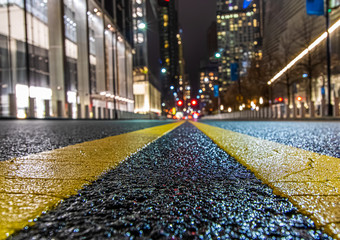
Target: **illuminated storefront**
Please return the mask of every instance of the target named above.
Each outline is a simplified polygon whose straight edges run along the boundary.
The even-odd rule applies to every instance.
[[[105,14],[97,1],[67,0],[60,1],[46,0],[0,0],[0,117],[37,118],[55,117],[72,118],[114,118],[116,115],[115,111],[121,111],[134,112],[132,73],[132,50],[129,44],[113,23],[113,19]]]

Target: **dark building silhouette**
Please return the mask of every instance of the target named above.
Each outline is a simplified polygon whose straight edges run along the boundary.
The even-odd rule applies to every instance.
[[[179,35],[178,19],[175,1],[173,0],[158,0],[159,10],[160,26],[160,43],[161,63],[163,71],[162,80],[162,102],[165,103],[165,107],[167,108],[175,106],[176,97],[179,89],[179,62],[178,33]]]
[[[217,25],[215,20],[214,22],[212,22],[207,31],[207,40],[208,54],[209,58],[214,56],[217,51]]]
[[[161,114],[161,94],[160,90],[161,86],[160,79],[160,70],[161,66],[160,61],[160,53],[159,46],[160,42],[159,29],[159,24],[158,3],[154,0],[133,0],[133,21],[134,43],[135,50],[134,59],[134,86],[135,108],[135,112],[140,113],[157,114]]]

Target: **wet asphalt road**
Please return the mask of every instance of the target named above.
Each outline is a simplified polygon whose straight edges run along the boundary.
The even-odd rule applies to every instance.
[[[15,157],[24,156],[30,154],[37,153],[83,142],[121,134],[142,129],[156,126],[164,124],[170,123],[173,121],[140,120],[110,121],[104,121],[85,120],[83,121],[71,120],[0,120],[0,162]]]
[[[26,229],[15,235],[12,239],[102,239],[106,238],[117,239],[331,239],[326,235],[315,229],[313,222],[305,216],[298,214],[296,208],[285,199],[272,194],[272,190],[257,179],[254,175],[219,148],[203,134],[189,123],[185,124],[154,142],[91,185],[86,187],[76,195],[66,200],[55,209],[38,219],[35,226]]]
[[[340,122],[333,121],[329,122],[325,121],[308,122],[292,121],[291,122],[287,121],[244,121],[210,121],[204,120],[203,123],[241,133],[260,138],[307,150],[329,156],[340,158]]]

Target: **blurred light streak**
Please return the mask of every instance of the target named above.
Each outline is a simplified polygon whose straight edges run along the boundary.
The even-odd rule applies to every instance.
[[[312,43],[303,51],[289,63],[279,72],[269,81],[268,80],[267,84],[270,85],[273,83],[280,77],[289,69],[293,66],[306,55],[310,51],[320,44],[321,42],[327,38],[328,33],[326,32],[325,32]],[[340,27],[340,18],[338,21],[331,26],[328,30],[329,33],[331,33],[335,31],[336,29]]]

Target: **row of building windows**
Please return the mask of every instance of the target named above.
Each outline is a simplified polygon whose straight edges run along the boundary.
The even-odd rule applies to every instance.
[[[117,100],[117,109],[125,111],[133,111],[132,72],[132,53],[131,49],[120,33],[116,32],[111,21],[94,1],[89,0],[88,2],[76,0],[65,0],[61,10],[58,1],[48,0],[36,0],[26,1],[26,8],[23,0],[0,1],[0,55],[0,116],[13,115],[10,101],[16,103],[16,115],[22,117],[28,115],[28,109],[33,108],[30,115],[32,117],[57,116],[84,117],[86,108],[88,116],[98,114],[95,108],[107,109],[108,107],[113,108],[113,99]],[[64,16],[59,16],[60,12],[64,12]],[[63,22],[64,26],[60,26]]]

